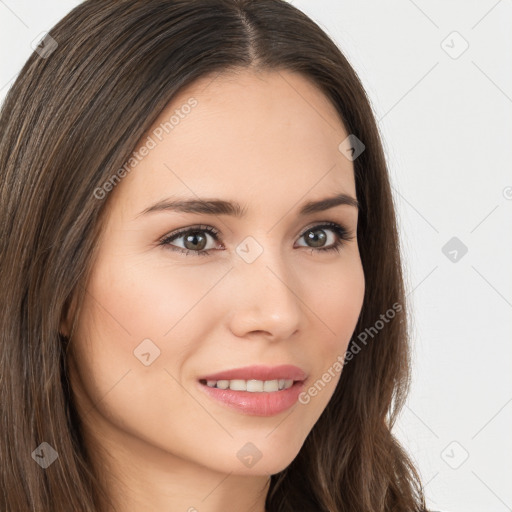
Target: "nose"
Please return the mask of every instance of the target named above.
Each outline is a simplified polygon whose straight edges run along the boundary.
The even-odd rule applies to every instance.
[[[301,296],[300,281],[278,250],[271,250],[267,248],[254,262],[248,263],[241,259],[236,261],[235,266],[230,273],[230,285],[232,289],[231,311],[229,318],[231,331],[241,338],[251,333],[264,333],[270,340],[282,340],[290,338],[299,328],[304,318],[304,304]]]

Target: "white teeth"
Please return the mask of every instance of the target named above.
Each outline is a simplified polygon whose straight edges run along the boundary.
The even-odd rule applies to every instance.
[[[246,390],[252,392],[261,392],[264,390],[264,386],[265,382],[263,381],[254,380],[250,380],[246,382]],[[276,390],[270,389],[266,389],[266,391],[274,391]],[[270,385],[271,381],[265,381]]]
[[[218,380],[220,381],[209,380],[205,381],[208,387],[216,387],[220,389],[229,389],[237,391],[260,392],[273,392],[290,388],[293,384],[293,379],[284,379],[264,381],[258,380],[248,380],[234,379],[232,380]]]
[[[247,388],[247,382],[242,380],[230,380],[229,383],[229,387],[231,390],[240,391],[245,391]]]

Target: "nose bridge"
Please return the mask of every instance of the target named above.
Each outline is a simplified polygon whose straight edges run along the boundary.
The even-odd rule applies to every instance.
[[[301,302],[298,296],[298,290],[300,283],[296,281],[290,268],[278,244],[272,246],[264,241],[258,241],[252,237],[248,237],[237,246],[236,251],[238,255],[234,271],[238,299],[234,307],[234,324],[240,328],[251,330],[265,331],[276,337],[283,338],[289,337],[298,328],[302,313]]]

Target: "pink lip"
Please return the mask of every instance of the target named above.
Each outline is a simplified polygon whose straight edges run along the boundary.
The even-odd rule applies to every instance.
[[[201,377],[199,380],[232,380],[236,379],[247,380],[274,380],[285,379],[297,381],[303,381],[307,378],[307,374],[303,370],[296,366],[292,365],[267,366],[261,365],[254,365],[241,368],[232,369]]]
[[[229,407],[245,414],[268,417],[278,414],[288,409],[296,403],[300,394],[304,388],[304,382],[308,375],[302,369],[292,365],[282,365],[272,367],[259,365],[229,370],[199,378],[198,387],[211,398],[219,401]],[[206,385],[206,380],[235,380],[233,379],[250,380],[277,380],[284,379],[295,381],[290,388],[272,392],[253,392],[214,388]]]
[[[204,384],[198,383],[199,388],[211,398],[224,404],[228,407],[244,414],[267,417],[276,415],[292,407],[297,401],[300,394],[304,388],[304,381],[296,382],[289,388],[274,392],[259,392],[237,391],[229,389],[221,389],[209,387]]]

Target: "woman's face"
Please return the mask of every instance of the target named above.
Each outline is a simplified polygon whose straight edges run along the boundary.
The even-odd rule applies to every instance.
[[[225,473],[263,475],[276,474],[292,462],[330,399],[339,380],[341,362],[357,321],[364,296],[364,278],[356,236],[358,211],[352,204],[339,204],[323,210],[300,212],[306,204],[343,194],[356,199],[353,164],[338,147],[349,136],[327,98],[299,74],[284,72],[245,72],[202,79],[175,97],[140,143],[129,170],[104,201],[109,200],[107,216],[72,346],[71,380],[86,425],[98,443],[129,452],[135,464],[147,464],[149,458],[197,465]],[[200,379],[224,371],[256,365],[268,367],[291,364],[302,370],[304,379],[289,390],[276,390],[274,380],[300,380],[300,375],[277,369],[277,374],[253,373],[243,369],[237,379],[215,379],[234,388],[248,384],[251,391],[212,389]],[[207,200],[237,203],[243,211],[233,216],[232,208],[202,207],[202,212],[173,209],[164,203]],[[337,225],[348,234],[339,235]],[[307,392],[316,382],[316,392]]]

